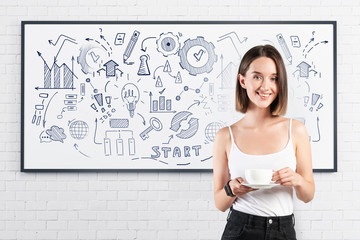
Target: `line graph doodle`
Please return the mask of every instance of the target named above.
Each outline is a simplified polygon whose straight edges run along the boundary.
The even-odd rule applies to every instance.
[[[219,37],[218,42],[222,41],[228,38],[231,40],[232,44],[234,47],[237,53],[239,58],[241,58],[241,55],[237,47],[238,46],[242,44],[247,41],[247,39],[249,38],[245,37],[241,40],[240,39],[237,34],[237,33],[233,31]],[[234,39],[237,40],[237,44],[234,43]]]

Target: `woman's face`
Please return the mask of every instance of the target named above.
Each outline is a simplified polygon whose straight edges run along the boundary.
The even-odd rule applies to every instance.
[[[240,84],[247,92],[250,102],[249,107],[269,108],[271,104],[276,98],[278,94],[278,86],[276,65],[274,61],[270,58],[266,57],[259,57],[253,61],[250,65],[248,70],[244,76],[239,74],[238,79],[239,77]]]

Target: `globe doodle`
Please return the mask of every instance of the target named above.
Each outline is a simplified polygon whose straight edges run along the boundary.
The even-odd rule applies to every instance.
[[[215,138],[215,136],[218,130],[219,130],[224,126],[221,123],[217,122],[213,122],[209,124],[208,124],[205,129],[205,136],[209,141],[214,142]]]
[[[69,128],[70,134],[74,139],[78,139],[79,140],[84,139],[87,135],[89,128],[86,122],[79,120],[72,123],[71,124]]]

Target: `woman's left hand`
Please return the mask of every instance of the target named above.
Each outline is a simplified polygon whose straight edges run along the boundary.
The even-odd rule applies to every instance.
[[[275,183],[280,184],[283,186],[291,186],[295,187],[300,185],[301,183],[302,178],[299,174],[295,172],[290,168],[288,167],[286,167],[284,168],[274,172],[273,174],[272,181],[275,181]]]

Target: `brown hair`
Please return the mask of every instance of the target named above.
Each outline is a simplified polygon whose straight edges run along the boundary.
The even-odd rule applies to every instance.
[[[275,100],[270,104],[270,110],[273,115],[283,115],[286,113],[288,97],[287,80],[287,76],[285,66],[281,55],[276,48],[270,45],[260,45],[252,48],[246,52],[241,61],[238,72],[237,76],[236,93],[236,110],[245,113],[247,110],[250,101],[244,88],[242,88],[238,79],[238,75],[240,74],[244,76],[248,70],[251,63],[255,60],[260,57],[267,57],[271,59],[275,62],[277,73],[277,80],[279,92]]]

